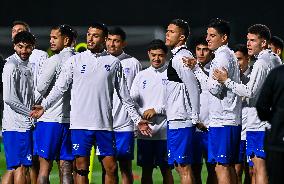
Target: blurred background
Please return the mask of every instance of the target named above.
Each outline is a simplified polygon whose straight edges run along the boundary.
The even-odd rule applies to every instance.
[[[191,36],[188,43],[188,47],[192,48],[195,38],[206,33],[206,26],[211,19],[217,17],[222,18],[230,22],[232,30],[230,45],[238,43],[245,43],[246,39],[246,31],[249,26],[256,23],[266,24],[271,30],[272,35],[276,35],[283,38],[284,28],[282,5],[281,1],[258,1],[254,0],[248,1],[227,1],[223,0],[219,1],[209,1],[203,0],[199,1],[181,0],[145,0],[141,1],[129,0],[110,0],[98,1],[60,0],[38,1],[31,0],[13,1],[3,0],[0,6],[0,52],[4,58],[13,53],[10,33],[11,25],[14,20],[21,20],[27,22],[31,27],[32,32],[37,36],[37,48],[47,50],[49,46],[49,35],[51,26],[64,23],[75,27],[79,34],[78,42],[84,42],[87,29],[90,24],[95,21],[102,22],[110,26],[122,26],[128,35],[128,45],[126,51],[141,61],[147,61],[146,46],[152,39],[157,38],[164,39],[165,31],[168,22],[175,18],[181,18],[189,22],[191,29]]]

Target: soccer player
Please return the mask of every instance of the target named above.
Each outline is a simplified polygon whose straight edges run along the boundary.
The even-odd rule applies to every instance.
[[[128,184],[133,183],[132,165],[132,161],[134,158],[134,124],[122,103],[116,91],[114,91],[113,102],[113,108],[112,112],[113,116],[113,127],[116,144],[116,159],[118,160],[123,184]],[[135,58],[127,54],[123,50],[126,45],[126,34],[122,28],[118,27],[115,27],[109,30],[107,39],[106,44],[107,52],[113,56],[117,57],[119,59],[126,79],[128,90],[130,90],[135,76],[142,68],[140,62]]]
[[[247,124],[247,148],[246,152],[247,156],[251,157],[252,161],[254,165],[255,177],[255,182],[260,184],[264,183],[268,183],[265,162],[266,155],[264,149],[264,145],[263,145],[265,133],[265,129],[269,127],[269,125],[267,122],[259,120],[256,110],[255,106],[261,89],[264,82],[270,70],[277,66],[281,64],[280,58],[274,53],[268,49],[268,44],[271,35],[268,27],[264,25],[260,24],[255,24],[248,28],[247,41],[248,54],[251,56],[255,56],[256,60],[253,66],[251,73],[249,82],[246,84],[239,84],[241,82],[233,81],[231,76],[228,75],[226,70],[219,69],[214,72],[215,79],[216,79],[234,93],[240,96],[249,98],[249,107],[247,110],[248,115]]]
[[[207,183],[212,183],[216,180],[216,176],[214,168],[214,165],[207,162],[208,154],[208,138],[209,118],[208,97],[209,99],[208,82],[208,78],[210,69],[211,61],[214,56],[212,51],[208,48],[208,44],[205,36],[200,36],[195,43],[195,51],[196,59],[192,58],[183,58],[183,62],[189,67],[193,70],[196,77],[197,78],[201,88],[200,101],[200,121],[197,125],[197,127],[193,137],[193,143],[194,147],[193,152],[193,159],[192,168],[196,184],[202,183],[201,174],[203,159],[207,160],[206,161],[206,165],[208,173]]]
[[[73,146],[72,152],[76,159],[76,171],[77,175],[76,182],[79,184],[88,184],[88,178],[89,158],[92,145],[96,145],[99,155],[103,156],[102,162],[106,172],[105,183],[110,184],[117,182],[115,171],[117,167],[116,162],[115,155],[112,113],[113,94],[115,89],[132,119],[139,129],[142,134],[151,136],[151,130],[148,125],[148,121],[142,119],[136,110],[127,88],[121,65],[119,59],[107,53],[104,49],[105,41],[108,34],[108,28],[103,24],[99,23],[95,23],[88,28],[87,37],[88,50],[71,57],[66,61],[56,82],[55,85],[49,94],[43,101],[40,106],[35,106],[31,114],[31,117],[38,118],[56,102],[57,102],[68,89],[72,81],[71,96],[71,101],[70,124],[72,144]]]
[[[131,96],[138,105],[140,114],[146,119],[152,122],[151,128],[153,133],[151,138],[138,134],[137,139],[137,165],[142,167],[142,171],[141,184],[153,184],[152,174],[155,167],[159,167],[163,178],[163,183],[168,184],[174,183],[171,169],[167,162],[167,123],[166,119],[164,101],[163,90],[167,80],[167,66],[165,65],[168,48],[162,40],[153,40],[148,46],[148,54],[151,66],[148,68],[138,73],[133,82],[131,90]]]
[[[230,90],[226,88],[216,80],[213,79],[213,70],[224,67],[228,70],[229,74],[233,81],[240,82],[240,74],[237,60],[232,50],[227,46],[230,34],[230,28],[228,22],[218,18],[211,20],[207,28],[207,36],[208,48],[214,52],[215,56],[211,64],[208,82],[208,86],[210,94],[209,97],[209,121],[208,146],[208,162],[212,164],[216,164],[215,169],[217,177],[218,183],[232,183],[236,182],[236,173],[234,169],[234,165],[238,159],[238,155],[241,129],[240,127],[241,121],[241,98],[235,94]]]
[[[70,123],[70,98],[71,100],[70,89],[68,90],[52,107],[48,109],[42,117],[38,119],[35,130],[36,142],[40,164],[39,174],[37,183],[49,183],[49,176],[52,166],[54,160],[60,160],[60,167],[59,167],[62,183],[72,183],[72,162],[74,159],[72,152],[71,133],[69,129]],[[52,88],[62,69],[62,67],[69,57],[75,55],[74,51],[71,47],[77,34],[75,30],[68,25],[53,26],[50,35],[50,48],[56,54],[49,58],[44,62],[42,72],[39,77],[37,87],[38,93],[46,97]]]
[[[272,36],[269,42],[269,45],[268,46],[272,51],[273,52],[279,56],[281,58],[284,46],[284,43],[282,39],[276,36]]]
[[[165,89],[166,108],[168,124],[167,138],[168,162],[170,165],[174,165],[181,178],[181,184],[194,182],[191,166],[192,160],[192,137],[195,130],[195,125],[199,119],[199,88],[193,72],[183,64],[182,58],[186,56],[189,57],[193,57],[191,53],[187,50],[186,43],[190,32],[188,23],[181,19],[175,19],[168,24],[165,43],[171,50],[173,56],[168,65],[167,73],[168,81]]]
[[[242,183],[242,176],[243,170],[245,174],[245,178],[244,183],[248,184],[251,183],[251,179],[250,173],[253,173],[253,168],[251,167],[247,164],[246,153],[246,132],[248,113],[247,114],[248,104],[248,98],[242,98],[242,124],[241,139],[239,153],[239,158],[237,164],[235,164],[235,168],[237,176],[238,182],[240,184]],[[246,84],[249,80],[250,75],[251,71],[251,67],[249,67],[250,57],[248,54],[248,50],[245,44],[237,44],[233,49],[239,64],[240,72],[240,77],[242,84]]]
[[[41,67],[44,62],[48,57],[48,54],[44,51],[37,49],[33,49],[32,53],[29,59],[29,62],[32,68],[34,80],[34,85],[35,89],[37,85],[37,81],[40,71],[41,71]],[[35,143],[34,141],[33,150],[33,163],[30,171],[30,175],[32,184],[36,184],[39,170],[39,163],[37,155],[37,148]],[[14,21],[12,25],[11,34],[12,40],[13,40],[16,34],[22,31],[26,31],[31,32],[30,27],[26,22],[17,20],[15,21]],[[40,96],[38,93],[36,89],[34,90],[36,96]],[[35,135],[32,136],[34,136],[33,138],[34,140]]]
[[[2,133],[3,131],[3,141],[6,159],[7,171],[2,180],[3,183],[10,183],[10,182],[19,184],[27,182],[26,177],[26,173],[28,172],[28,168],[32,165],[32,133],[31,129],[33,125],[29,116],[30,111],[31,113],[31,108],[34,102],[34,95],[33,76],[32,69],[29,63],[29,58],[35,45],[35,37],[30,33],[26,31],[17,34],[13,39],[15,54],[7,58],[3,71],[2,77],[3,89],[3,99],[4,103],[3,120]]]

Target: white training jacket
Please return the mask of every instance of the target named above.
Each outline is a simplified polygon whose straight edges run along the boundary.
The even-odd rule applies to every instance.
[[[32,52],[32,53],[29,58],[29,63],[31,66],[34,78],[35,96],[35,102],[37,102],[37,99],[40,95],[36,89],[38,82],[38,78],[40,74],[42,71],[42,66],[48,57],[48,56],[47,52],[38,49],[34,49]]]
[[[200,113],[199,118],[200,116],[200,121],[207,127],[209,127],[209,97],[210,93],[208,89],[208,81],[210,69],[211,61],[210,61],[203,67],[202,68],[201,63],[198,62],[194,68],[193,70],[196,77],[198,81],[201,88],[200,99]],[[197,129],[195,130],[199,131],[201,130]]]
[[[116,91],[114,91],[113,102],[113,108],[112,112],[113,116],[113,125],[114,131],[132,131],[134,130],[134,126],[133,122],[128,114],[128,113],[125,107],[123,106],[121,101]],[[123,52],[121,55],[117,56],[117,57],[120,61],[123,71],[125,78],[126,78],[128,90],[130,91],[132,84],[133,81],[137,73],[142,70],[142,66],[139,61],[135,58]]]
[[[150,124],[152,131],[152,137],[145,136],[138,134],[138,139],[157,140],[166,140],[167,136],[167,125],[165,107],[163,94],[165,86],[167,83],[167,70],[166,72],[167,66],[165,65],[157,69],[151,66],[148,68],[138,73],[133,82],[130,93],[132,98],[137,104],[139,107],[139,112],[141,117],[146,110],[154,108],[157,114],[149,121],[154,124]]]
[[[263,84],[270,70],[277,66],[281,65],[281,59],[275,54],[270,50],[267,49],[262,51],[256,56],[257,59],[254,64],[251,73],[249,82],[246,84],[242,84],[238,82],[235,81],[235,82],[230,79],[230,76],[225,82],[225,86],[230,89],[235,93],[240,96],[247,97],[249,98],[249,104],[248,104],[250,108],[248,110],[248,118],[247,131],[264,131],[266,127],[269,127],[269,124],[266,122],[262,122],[259,120],[255,106]]]
[[[226,88],[223,84],[221,84],[216,80],[213,79],[213,71],[216,69],[220,69],[224,67],[228,72],[228,76],[235,82],[240,83],[240,74],[238,62],[236,57],[233,51],[229,49],[228,45],[223,45],[214,51],[215,57],[211,63],[209,76],[208,83],[208,87],[211,94],[209,96],[209,115],[210,127],[221,127],[225,125],[236,126],[241,125],[241,108],[242,110],[241,98],[237,95],[230,89]]]
[[[241,97],[242,101],[242,123],[241,140],[246,140],[247,123],[248,117],[248,108],[249,110],[248,103],[248,98],[244,97]],[[241,76],[241,80],[242,84],[248,84],[246,83],[250,80],[249,79],[251,73],[251,69],[249,66],[246,71]]]
[[[182,47],[187,47],[183,45],[170,50],[174,56],[172,59],[172,66],[176,71],[179,77],[183,83],[174,82],[172,81],[168,81],[166,88],[165,96],[166,100],[166,111],[167,119],[169,122],[169,129],[176,129],[181,128],[190,127],[194,124],[199,120],[200,104],[200,95],[199,88],[196,77],[191,69],[185,66],[184,66],[182,58],[185,57],[189,57],[193,58],[193,57],[190,51],[186,49],[178,50]]]
[[[41,73],[39,76],[38,81],[37,90],[41,95],[46,97],[54,85],[55,84],[55,80],[58,79],[60,73],[64,64],[71,56],[75,55],[75,53],[73,49],[69,47],[63,49],[60,53],[54,55],[47,59],[43,65],[43,68]],[[69,88],[59,100],[51,107],[47,110],[46,111],[38,121],[48,122],[69,123],[70,123],[70,112],[71,108],[70,104],[71,96],[71,89]]]
[[[122,71],[121,63],[116,57],[112,56],[105,51],[101,53],[92,53],[89,49],[87,51],[80,53],[69,58],[63,66],[62,70],[53,88],[47,97],[43,100],[42,105],[45,110],[49,108],[62,97],[62,96],[68,89],[72,81],[71,96],[70,129],[99,130],[104,130],[113,131],[113,125],[112,110],[113,108],[113,96],[114,90],[117,90],[118,94],[132,119],[136,125],[140,122],[141,118],[134,106],[134,103],[129,94],[127,87],[125,78]]]
[[[34,97],[33,74],[32,69],[29,64],[29,60],[25,61],[21,60],[19,56],[16,53],[11,56],[7,58],[4,66],[2,75],[3,91],[3,99],[4,103],[2,131],[13,131],[24,132],[27,130],[31,129],[32,125],[31,119],[29,118],[29,114],[32,106],[34,102]]]

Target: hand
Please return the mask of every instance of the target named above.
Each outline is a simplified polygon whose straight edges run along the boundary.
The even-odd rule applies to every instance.
[[[138,124],[138,128],[142,135],[148,136],[152,137],[152,130],[149,126],[149,122],[146,120],[141,119],[141,120]]]
[[[215,69],[213,73],[213,79],[214,79],[221,83],[222,84],[226,83],[225,82],[228,78],[228,74],[227,70],[223,67],[222,69]]]
[[[196,124],[196,127],[200,130],[204,132],[208,131],[208,128],[201,122],[200,122]]]
[[[149,109],[145,111],[144,110],[143,117],[144,119],[148,120],[152,118],[152,117],[156,115],[156,110],[155,112],[154,108],[150,109]]]
[[[42,106],[40,105],[35,105],[32,107],[32,111],[30,113],[30,117],[37,119],[41,117],[44,113],[44,110]]]
[[[184,66],[189,67],[187,68],[193,69],[195,66],[197,62],[198,61],[194,58],[187,57],[183,57],[182,59],[184,64]]]

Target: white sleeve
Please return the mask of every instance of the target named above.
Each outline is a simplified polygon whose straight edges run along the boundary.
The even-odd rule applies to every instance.
[[[132,89],[131,88],[133,80],[138,73],[142,70],[142,66],[138,60],[137,61],[133,67],[133,76],[132,80],[128,81],[127,80],[127,84],[128,84],[130,88],[128,89]]]
[[[136,107],[137,110],[138,108],[139,114],[143,114],[143,112],[142,107],[141,109],[139,105],[140,103],[140,98],[139,87],[140,75],[136,75],[133,81],[130,92],[130,95],[134,102]]]
[[[72,57],[66,61],[62,67],[62,69],[56,82],[54,86],[47,97],[44,99],[43,100],[41,104],[45,110],[46,110],[52,106],[63,96],[64,92],[65,92],[68,90],[69,86],[73,79],[73,66],[74,58]]]
[[[184,66],[184,65],[182,61],[182,57],[174,57],[172,61],[172,64],[179,76],[185,85],[190,99],[191,107],[191,118],[194,124],[198,121],[199,117],[200,109],[200,93],[198,83],[196,78],[193,72],[190,68]]]
[[[17,69],[15,65],[8,63],[4,66],[2,77],[3,87],[3,102],[10,106],[11,109],[20,114],[24,115],[28,117],[31,110],[22,103],[18,97],[16,89],[16,83],[15,79],[19,77],[17,73]]]
[[[122,70],[122,66],[121,66],[120,62],[117,62],[115,80],[115,89],[117,92],[118,96],[128,112],[132,120],[134,121],[135,125],[139,125],[137,124],[141,121],[141,117],[138,113],[135,107],[135,105],[131,97],[130,96],[128,88],[126,84],[126,80]]]
[[[246,97],[251,98],[255,97],[256,93],[260,90],[260,88],[264,82],[266,77],[267,72],[265,68],[262,66],[261,62],[257,61],[253,66],[249,81],[246,85],[237,83],[228,78],[225,82],[225,86],[233,91],[237,95]]]
[[[37,87],[37,91],[42,95],[46,95],[45,94],[55,75],[57,64],[57,62],[51,60],[47,60],[44,64],[43,66],[44,70],[42,70],[42,72],[39,76]]]
[[[228,68],[228,62],[229,62],[225,54],[220,53],[219,55],[215,57],[211,64],[210,69],[210,71],[208,81],[208,88],[210,93],[218,98],[222,98],[221,97],[224,87],[224,85],[220,83],[216,80],[213,79],[213,73],[215,69],[222,69],[224,67],[229,73]]]

